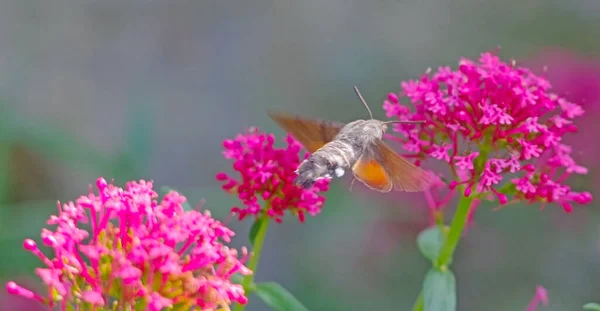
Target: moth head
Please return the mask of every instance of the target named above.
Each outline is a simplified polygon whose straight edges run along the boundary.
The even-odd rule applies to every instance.
[[[386,132],[388,128],[388,126],[385,122],[381,121],[379,121],[380,123],[381,128],[383,132]]]
[[[367,136],[369,137],[373,137],[379,139],[381,139],[387,128],[387,127],[383,122],[378,120],[373,119],[371,120],[367,120],[363,121],[361,128],[362,128],[362,133]]]

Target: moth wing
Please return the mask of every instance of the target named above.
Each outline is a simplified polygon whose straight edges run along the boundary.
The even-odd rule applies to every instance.
[[[291,115],[272,112],[268,112],[269,117],[282,128],[287,132],[291,133],[293,137],[299,141],[310,153],[313,153],[335,138],[335,137],[340,131],[344,124],[339,122],[322,120],[314,120]]]
[[[434,181],[433,176],[428,173],[407,160],[407,159],[399,155],[385,143],[379,139],[373,147],[380,158],[386,171],[389,175],[392,181],[394,190],[398,191],[417,192],[427,189]]]
[[[377,153],[370,150],[365,150],[359,159],[355,163],[352,168],[353,174],[355,178],[363,183],[370,188],[382,192],[388,192],[392,190],[393,183],[389,175],[379,158]]]

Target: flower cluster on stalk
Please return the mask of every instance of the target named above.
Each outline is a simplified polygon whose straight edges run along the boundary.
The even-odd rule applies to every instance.
[[[398,135],[389,137],[401,142],[409,157],[415,158],[419,162],[432,158],[448,164],[454,176],[449,185],[451,189],[462,186],[465,196],[476,195],[483,198],[495,197],[502,204],[508,203],[511,195],[512,201],[523,200],[528,202],[557,203],[570,213],[573,203],[586,204],[592,200],[591,193],[574,191],[565,181],[572,174],[587,174],[587,169],[577,163],[572,156],[572,148],[563,142],[563,136],[577,132],[576,119],[584,114],[582,107],[551,92],[550,82],[513,63],[507,64],[491,53],[483,53],[477,62],[464,58],[460,60],[458,69],[454,70],[449,67],[441,67],[435,72],[429,71],[418,79],[401,83],[401,94],[390,93],[383,106],[388,117],[403,120],[426,120],[421,124],[394,124],[393,129]],[[414,112],[400,103],[400,96],[406,96],[415,107]]]
[[[225,158],[233,161],[233,169],[240,174],[238,178],[223,172],[218,173],[215,178],[223,183],[222,187],[225,191],[236,194],[242,203],[243,207],[234,206],[231,211],[241,220],[250,215],[255,216],[264,213],[277,222],[281,222],[286,211],[298,217],[300,222],[304,222],[306,213],[313,216],[319,213],[325,201],[325,197],[320,193],[327,191],[329,186],[329,179],[318,180],[309,190],[298,186],[293,183],[296,176],[296,170],[303,159],[299,156],[303,146],[289,134],[283,139],[287,146],[282,148],[275,147],[275,138],[273,134],[261,132],[256,128],[252,128],[232,139],[225,140],[223,144]],[[261,205],[261,200],[267,203]],[[310,155],[305,153],[304,158]]]
[[[253,273],[242,264],[245,258],[239,259],[237,251],[226,246],[234,232],[212,218],[209,212],[185,211],[182,206],[187,199],[175,191],[168,192],[160,202],[151,181],[127,182],[125,189],[111,185],[101,178],[97,180],[98,194],[90,193],[66,204],[58,204],[59,214],[51,216],[47,223],[56,229],[43,229],[41,235],[43,244],[52,250],[52,258],[44,255],[34,240],[28,239],[24,241],[23,247],[44,262],[45,267],[35,270],[47,288],[46,294],[38,294],[13,282],[7,284],[7,292],[36,300],[48,305],[65,309],[129,308],[140,310],[167,310],[197,308],[204,310],[228,309],[232,302],[245,304],[247,299],[241,286],[230,281],[231,276],[237,273],[244,275]]]

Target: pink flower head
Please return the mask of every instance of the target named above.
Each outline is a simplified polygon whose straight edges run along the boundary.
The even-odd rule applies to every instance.
[[[410,157],[421,160],[436,159],[449,164],[455,180],[450,184],[451,188],[461,185],[466,186],[464,192],[465,196],[476,195],[484,198],[495,197],[502,204],[507,204],[509,195],[529,202],[558,203],[567,211],[572,210],[572,203],[587,204],[593,199],[590,193],[573,191],[565,182],[571,174],[587,174],[587,169],[575,162],[571,155],[571,148],[562,141],[567,134],[577,132],[575,120],[584,114],[584,110],[578,105],[550,92],[550,83],[525,68],[503,62],[492,53],[483,53],[477,63],[468,59],[461,59],[457,71],[444,66],[432,74],[428,72],[418,80],[401,83],[403,92],[399,95],[406,96],[415,106],[415,112],[398,108],[400,101],[397,94],[390,95],[383,106],[389,116],[404,120],[426,120],[420,124],[396,124],[393,129],[402,136],[391,138],[402,142]],[[459,176],[458,170],[466,170],[466,177]]]
[[[205,310],[227,309],[232,302],[245,304],[247,300],[242,287],[229,281],[234,273],[245,275],[253,273],[242,264],[236,250],[229,248],[222,243],[229,242],[234,233],[222,224],[211,217],[209,212],[184,211],[182,205],[187,199],[174,191],[168,192],[160,202],[151,181],[127,182],[125,190],[108,183],[101,177],[96,182],[99,194],[90,193],[66,204],[58,205],[58,214],[50,217],[47,223],[56,229],[42,229],[42,242],[53,251],[53,257],[46,257],[32,239],[25,240],[23,247],[44,262],[45,268],[38,268],[36,272],[48,289],[45,295],[37,294],[13,282],[7,283],[7,292],[66,309],[79,309],[79,303],[98,308],[107,307],[119,309],[125,306],[158,310],[175,305],[185,305],[191,307],[200,307]],[[245,247],[242,252],[246,255]]]
[[[233,161],[233,168],[240,175],[237,179],[223,172],[217,174],[216,178],[223,183],[222,188],[226,191],[237,194],[244,207],[233,207],[232,212],[239,215],[240,221],[249,215],[257,216],[262,212],[280,223],[286,210],[297,216],[302,223],[305,218],[305,213],[315,215],[319,213],[325,201],[324,197],[318,193],[328,190],[329,180],[325,179],[318,180],[310,189],[304,189],[294,184],[297,169],[302,159],[298,156],[303,146],[289,134],[284,140],[288,146],[284,148],[275,148],[275,135],[260,132],[255,127],[231,140],[225,140],[223,144],[225,149],[224,157]],[[261,206],[259,200],[265,200],[266,204]]]

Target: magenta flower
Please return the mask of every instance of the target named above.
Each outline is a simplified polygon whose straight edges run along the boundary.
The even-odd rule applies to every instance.
[[[240,174],[239,178],[235,178],[223,172],[217,174],[215,178],[223,183],[222,187],[225,191],[237,194],[244,207],[233,207],[232,212],[238,215],[240,221],[249,215],[257,216],[261,213],[265,213],[276,221],[281,222],[285,212],[288,211],[297,216],[302,223],[307,213],[313,216],[319,213],[326,199],[318,193],[328,190],[329,180],[325,179],[320,180],[312,187],[307,190],[293,184],[297,168],[301,161],[299,154],[303,146],[288,134],[284,140],[288,146],[284,148],[275,148],[275,135],[260,132],[255,128],[239,135],[234,139],[224,141],[224,157],[233,161],[233,169]],[[261,207],[259,199],[264,200],[267,204]]]
[[[44,245],[52,249],[54,257],[46,257],[32,239],[25,240],[24,248],[38,257],[45,264],[45,268],[38,268],[36,272],[48,289],[45,294],[38,294],[12,282],[7,283],[7,292],[42,302],[51,306],[60,306],[62,310],[68,309],[125,308],[155,310],[176,306],[197,307],[207,310],[228,309],[232,302],[244,304],[247,300],[242,287],[229,281],[234,273],[252,274],[237,257],[237,251],[226,246],[222,242],[229,242],[234,233],[210,216],[210,212],[184,211],[182,205],[187,199],[174,191],[169,192],[159,203],[151,181],[127,182],[125,190],[108,183],[101,177],[96,183],[99,195],[92,193],[63,205],[58,204],[59,213],[48,220],[49,225],[56,226],[55,230],[43,229],[41,234]]]
[[[40,303],[34,299],[28,298],[18,295],[13,295],[8,292],[0,292],[0,301],[2,302],[0,305],[0,310],[5,311],[47,311],[48,307]],[[39,287],[37,283],[33,281],[29,278],[19,278],[19,283],[33,288]]]
[[[563,137],[578,130],[573,121],[585,113],[580,106],[550,92],[550,85],[546,80],[531,73],[528,69],[505,63],[492,53],[482,53],[478,63],[462,58],[457,71],[445,66],[432,74],[428,71],[420,80],[401,83],[403,93],[415,106],[414,113],[401,105],[397,94],[391,93],[383,106],[389,117],[396,117],[401,120],[425,120],[425,124],[394,124],[394,130],[402,137],[390,137],[403,143],[405,148],[418,162],[433,158],[448,164],[455,178],[449,185],[451,189],[461,185],[465,185],[464,196],[476,195],[483,198],[494,197],[502,204],[508,203],[508,195],[513,195],[515,200],[524,200],[528,202],[558,203],[568,212],[572,210],[572,203],[587,204],[593,199],[590,193],[573,191],[565,182],[571,174],[587,174],[587,169],[575,162],[571,155],[571,148],[563,142]]]
[[[547,291],[543,286],[537,285],[535,293],[532,299],[528,305],[526,311],[536,311],[539,305],[547,306],[549,302]]]

